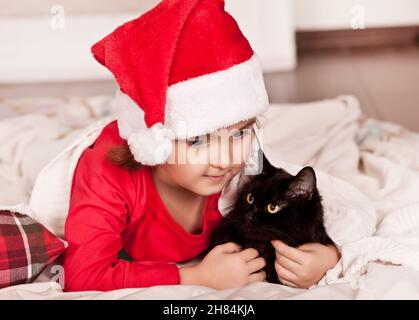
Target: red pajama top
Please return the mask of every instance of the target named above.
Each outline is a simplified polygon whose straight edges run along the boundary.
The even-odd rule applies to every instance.
[[[116,120],[105,127],[95,143],[82,153],[75,170],[72,182],[69,211],[65,227],[65,237],[69,244],[64,256],[65,291],[97,290],[104,291],[125,288],[145,287],[159,285],[180,284],[179,272],[176,263],[190,260],[207,248],[209,235],[221,218],[218,206],[219,193],[207,197],[204,206],[202,232],[195,235],[188,232],[174,220],[163,203],[153,182],[150,167],[145,166],[135,171],[130,171],[112,164],[105,159],[106,152],[113,146],[127,143],[120,138]],[[134,261],[120,260],[118,254],[122,248]]]

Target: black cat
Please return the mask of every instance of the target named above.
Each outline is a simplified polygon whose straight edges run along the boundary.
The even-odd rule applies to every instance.
[[[234,242],[241,245],[242,249],[255,248],[267,263],[265,270],[267,274],[267,282],[280,283],[274,266],[275,258],[275,252],[270,240],[280,240],[290,246],[297,247],[305,243],[316,242],[326,245],[333,243],[325,229],[323,219],[323,208],[321,202],[321,197],[317,189],[315,171],[310,167],[305,167],[295,176],[272,166],[263,155],[263,170],[261,174],[253,176],[249,176],[250,180],[243,185],[239,191],[232,210],[225,216],[210,238],[210,245],[206,253],[217,245],[229,242]]]

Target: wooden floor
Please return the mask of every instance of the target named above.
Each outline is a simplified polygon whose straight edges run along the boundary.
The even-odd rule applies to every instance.
[[[304,102],[333,97],[344,94],[351,94],[357,96],[365,113],[379,119],[400,123],[409,128],[419,132],[419,46],[410,46],[406,47],[359,49],[309,51],[299,54],[297,68],[294,72],[266,74],[266,82],[271,102]]]
[[[301,53],[298,58],[298,68],[292,72],[266,74],[265,79],[271,102],[304,102],[336,97],[343,94],[351,94],[357,96],[361,102],[364,112],[378,119],[397,122],[411,129],[419,132],[419,47],[413,46],[406,47],[365,49],[327,50],[319,50]],[[39,96],[50,96],[79,95],[86,96],[100,94],[114,94],[116,87],[111,80],[101,82],[91,82],[60,84],[23,85],[0,85],[0,98]]]

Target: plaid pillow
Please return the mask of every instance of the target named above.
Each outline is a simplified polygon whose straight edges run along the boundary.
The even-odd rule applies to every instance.
[[[13,212],[0,210],[0,288],[2,288],[13,285],[31,282],[51,263],[65,250],[66,243],[51,233],[43,226],[28,216]]]

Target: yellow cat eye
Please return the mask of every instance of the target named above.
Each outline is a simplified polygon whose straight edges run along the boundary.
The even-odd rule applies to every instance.
[[[280,211],[281,207],[277,204],[271,203],[268,205],[267,205],[266,209],[270,214],[274,214]]]
[[[248,193],[246,197],[246,201],[250,204],[253,204],[254,200],[254,198],[251,193]]]

